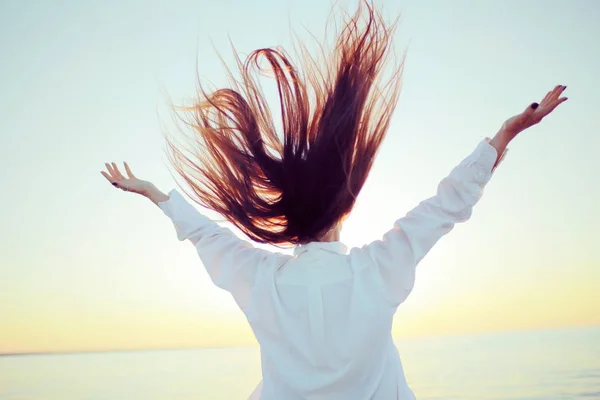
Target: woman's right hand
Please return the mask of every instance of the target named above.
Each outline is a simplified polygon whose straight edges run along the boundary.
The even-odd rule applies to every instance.
[[[553,90],[549,91],[540,103],[534,103],[527,107],[525,111],[512,117],[505,121],[501,130],[513,138],[523,131],[539,123],[559,105],[569,98],[561,96],[567,87],[563,85],[557,85]]]
[[[567,100],[567,97],[561,97],[567,86],[559,85],[546,94],[546,95],[540,103],[533,103],[529,106],[523,112],[512,117],[505,121],[503,125],[499,131],[489,143],[497,150],[498,156],[494,168],[496,167],[506,149],[507,145],[521,132],[539,123],[559,105]]]

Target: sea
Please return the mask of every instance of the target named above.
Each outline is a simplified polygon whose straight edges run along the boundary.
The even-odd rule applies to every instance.
[[[600,399],[600,326],[551,330],[430,337],[397,341],[409,384],[419,400],[517,400]],[[0,356],[0,400],[157,400],[246,399],[260,380],[260,362],[258,348],[230,348],[226,349],[199,349],[40,355]]]

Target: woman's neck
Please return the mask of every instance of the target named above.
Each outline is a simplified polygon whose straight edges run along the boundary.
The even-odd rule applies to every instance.
[[[340,240],[341,224],[337,224],[337,225],[320,238],[319,239],[320,242],[337,242]]]

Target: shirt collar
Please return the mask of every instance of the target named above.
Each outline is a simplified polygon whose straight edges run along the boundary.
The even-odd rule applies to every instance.
[[[294,257],[296,257],[307,252],[312,252],[320,250],[338,254],[347,254],[347,247],[343,243],[339,242],[313,242],[303,245],[298,245],[294,250]]]

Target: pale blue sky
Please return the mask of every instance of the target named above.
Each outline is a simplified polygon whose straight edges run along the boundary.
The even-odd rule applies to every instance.
[[[304,26],[321,38],[331,2],[319,0],[134,1],[54,2],[9,0],[0,3],[0,180],[4,194],[0,217],[0,352],[78,348],[247,343],[248,332],[230,297],[211,286],[191,247],[178,243],[168,220],[150,202],[112,189],[99,174],[104,162],[128,160],[136,173],[165,190],[174,186],[166,161],[160,123],[169,124],[165,92],[177,103],[194,96],[196,54],[200,62],[200,76],[221,86],[225,77],[212,45],[230,61],[229,36],[242,54],[263,46],[290,45],[290,24],[305,38]],[[354,246],[379,237],[394,221],[422,199],[431,195],[440,179],[485,136],[492,136],[505,119],[541,97],[556,84],[566,84],[569,101],[539,126],[517,138],[469,223],[460,227],[438,245],[420,267],[416,290],[399,314],[398,332],[422,334],[491,329],[510,329],[600,322],[600,259],[597,252],[600,198],[599,179],[600,3],[593,1],[378,1],[390,15],[403,11],[396,49],[401,53],[409,43],[400,104],[373,173],[341,238]],[[240,334],[219,341],[209,337],[207,331],[227,325]]]

